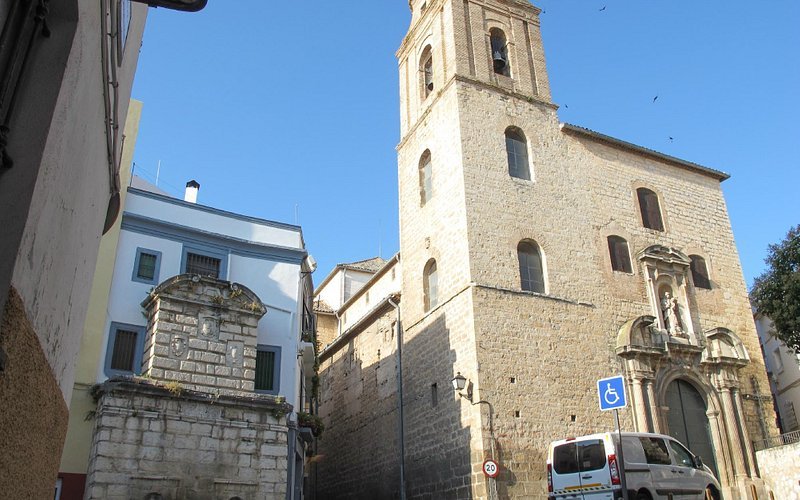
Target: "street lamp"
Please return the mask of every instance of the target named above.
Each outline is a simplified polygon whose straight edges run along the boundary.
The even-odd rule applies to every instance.
[[[473,395],[471,385],[467,385],[467,379],[459,372],[457,372],[457,375],[453,378],[451,382],[456,393],[463,398],[469,400],[473,404],[484,403],[488,404],[488,402],[483,402],[473,403]],[[462,391],[466,388],[467,391],[466,396]]]

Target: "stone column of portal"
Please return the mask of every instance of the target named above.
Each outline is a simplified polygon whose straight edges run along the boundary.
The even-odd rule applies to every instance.
[[[743,438],[745,461],[747,468],[747,473],[748,477],[755,477],[754,454],[751,441],[749,438],[749,434],[743,420],[744,419],[744,415],[740,392],[738,389],[732,389],[732,395],[739,420],[737,420],[737,424],[741,430],[741,434]]]
[[[646,380],[645,383],[651,410],[652,432],[659,433],[663,433],[661,422],[661,414],[660,407],[656,406],[656,402],[654,390],[654,380]]]
[[[715,410],[709,410],[705,413],[709,421],[711,437],[715,452],[717,464],[717,470],[720,475],[719,479],[722,484],[734,484],[734,479],[730,473],[733,468],[727,448],[723,438],[723,426],[720,420],[720,412]]]
[[[727,432],[731,448],[731,455],[733,460],[734,470],[734,474],[737,478],[746,475],[746,470],[744,462],[743,449],[743,445],[741,441],[738,426],[739,425],[734,406],[733,396],[729,387],[723,387],[720,392],[723,405],[723,419]]]
[[[634,424],[637,432],[650,432],[648,424],[647,411],[645,403],[645,395],[643,388],[642,380],[635,376],[631,380],[631,384],[633,387],[632,393],[634,406]]]

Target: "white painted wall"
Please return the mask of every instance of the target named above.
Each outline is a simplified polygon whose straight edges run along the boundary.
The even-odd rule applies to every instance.
[[[339,309],[343,303],[342,296],[342,285],[343,275],[341,267],[336,267],[333,272],[333,276],[318,289],[316,293],[316,297],[324,301],[335,311]]]
[[[46,357],[68,406],[71,398],[75,371],[107,203],[110,196],[110,178],[107,158],[101,48],[100,9],[99,2],[80,1],[79,21],[45,147],[24,231],[12,276],[12,283],[22,297]],[[119,120],[125,121],[147,10],[146,5],[134,3],[131,9],[131,22],[126,49],[119,71]]]
[[[772,322],[769,318],[758,315],[756,319],[756,327],[762,347],[767,370],[771,375],[771,386],[785,432],[800,430],[800,356],[787,348],[785,344],[774,336],[774,327]]]
[[[208,232],[222,234],[247,241],[258,242],[267,242],[274,245],[292,248],[302,248],[302,235],[297,231],[273,226],[269,224],[243,220],[235,218],[236,214],[217,211],[211,212],[203,210],[201,205],[183,204],[177,205],[151,199],[141,196],[131,196],[126,210],[144,216],[173,223],[200,228]]]
[[[349,269],[344,266],[337,266],[329,275],[329,279],[317,290],[316,297],[321,298],[335,311],[341,308],[343,304],[349,300],[354,295],[374,276],[374,273],[351,269]]]
[[[400,292],[401,286],[401,264],[397,262],[384,270],[384,271],[375,281],[368,285],[361,285],[360,294],[342,312],[344,321],[342,325],[342,333],[356,323],[385,298],[391,294]]]
[[[297,353],[300,346],[301,316],[301,263],[284,262],[265,257],[238,255],[235,250],[228,253],[227,274],[222,279],[243,284],[252,290],[267,307],[267,313],[259,322],[258,343],[281,347],[280,394],[295,407],[299,407],[300,374]],[[180,273],[183,253],[183,243],[164,236],[145,234],[132,229],[123,224],[114,269],[100,363],[97,374],[97,382],[105,381],[104,365],[111,323],[116,322],[147,326],[140,304],[154,286],[132,280],[137,250],[141,248],[161,252],[158,283]],[[200,207],[164,197],[129,190],[124,215],[142,215],[186,227],[192,227],[217,236],[238,240],[249,234],[247,241],[303,250],[302,234],[299,228],[272,227],[269,223],[241,219],[232,214],[209,213]],[[270,248],[264,248],[265,254],[269,254]]]

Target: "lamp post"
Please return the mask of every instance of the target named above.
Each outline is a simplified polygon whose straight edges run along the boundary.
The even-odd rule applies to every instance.
[[[489,409],[490,452],[491,458],[495,460],[495,441],[493,425],[493,415],[494,411],[491,403],[485,400],[480,400],[473,403],[473,394],[471,386],[468,386],[466,377],[465,377],[458,371],[456,375],[451,381],[453,388],[460,397],[468,400],[472,406],[483,404],[487,405]],[[492,487],[490,489],[491,497],[497,498],[496,483],[495,478],[490,478]],[[466,388],[466,395],[462,392]]]

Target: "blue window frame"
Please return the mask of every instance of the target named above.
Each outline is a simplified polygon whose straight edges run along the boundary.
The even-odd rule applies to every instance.
[[[159,279],[161,256],[161,252],[142,248],[137,248],[135,260],[133,268],[132,279],[134,281],[149,284],[159,284]]]
[[[198,274],[205,276],[210,276],[219,279],[226,279],[227,273],[228,254],[224,250],[212,247],[193,245],[184,245],[183,250],[181,268],[181,273]]]
[[[104,371],[107,376],[140,374],[142,361],[146,327],[142,326],[113,322],[111,324],[106,355]]]
[[[280,386],[280,375],[281,347],[268,345],[258,344],[257,349],[256,362],[255,391],[259,393],[278,395]]]

